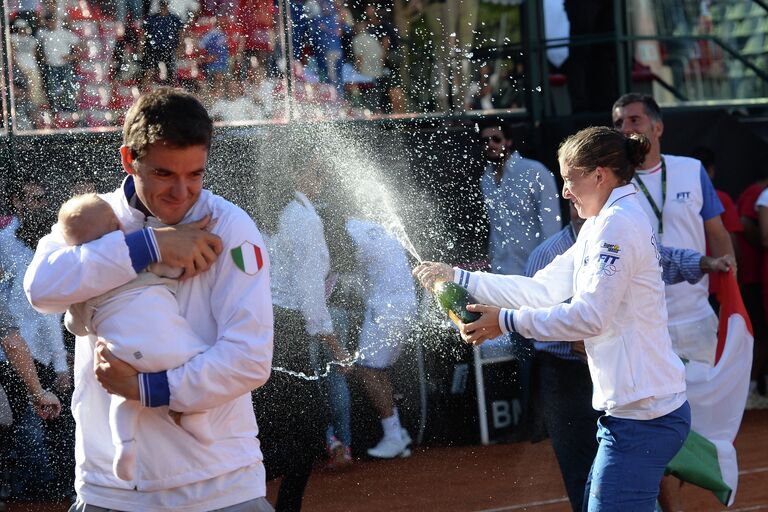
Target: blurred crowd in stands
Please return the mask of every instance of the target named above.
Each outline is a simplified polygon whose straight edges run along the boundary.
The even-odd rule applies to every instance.
[[[519,67],[469,61],[468,52],[477,43],[472,23],[457,35],[431,3],[405,2],[396,9],[365,3],[353,5],[337,0],[307,0],[289,3],[291,34],[289,42],[280,28],[280,10],[275,0],[58,0],[16,0],[9,12],[15,130],[120,126],[122,113],[140,93],[156,85],[178,85],[201,96],[217,121],[230,122],[285,119],[289,90],[302,117],[364,117],[379,114],[519,107],[522,76]],[[429,30],[408,30],[405,38],[402,27],[417,19]],[[441,58],[436,49],[454,48]],[[290,44],[290,52],[282,51],[285,44]],[[284,56],[291,54],[290,65]],[[285,78],[290,67],[290,81]]]

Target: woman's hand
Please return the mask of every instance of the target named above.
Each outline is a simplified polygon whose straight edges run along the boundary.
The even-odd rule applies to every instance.
[[[431,292],[436,281],[453,281],[454,275],[454,270],[450,265],[443,263],[426,261],[419,264],[412,272],[412,273],[419,281],[422,286],[429,291]]]
[[[459,327],[462,337],[465,341],[474,345],[479,345],[488,340],[496,338],[502,334],[498,319],[500,310],[500,307],[478,304],[471,304],[466,307],[469,312],[476,312],[481,314],[480,318],[474,322],[467,324],[460,323]]]

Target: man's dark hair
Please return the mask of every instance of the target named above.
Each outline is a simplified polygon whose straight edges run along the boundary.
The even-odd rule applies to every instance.
[[[133,159],[140,159],[145,156],[149,146],[161,141],[172,147],[179,148],[202,145],[210,149],[213,127],[213,123],[205,108],[195,96],[182,90],[168,87],[162,87],[140,96],[127,112],[123,128],[123,144],[131,149]]]
[[[650,118],[654,121],[658,122],[662,122],[662,113],[660,107],[652,96],[638,93],[627,93],[618,98],[613,105],[612,110],[635,103],[642,103],[646,114]]]
[[[499,119],[485,119],[478,123],[479,133],[486,129],[497,128],[501,130],[506,140],[513,140],[513,133],[511,128],[509,124],[504,122]]]
[[[704,146],[697,146],[691,153],[692,157],[699,160],[702,164],[705,169],[707,169],[716,162],[716,158],[714,153],[711,149]]]

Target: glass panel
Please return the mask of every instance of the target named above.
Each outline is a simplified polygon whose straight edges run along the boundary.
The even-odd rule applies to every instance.
[[[518,68],[510,52],[501,51],[497,57],[487,50],[504,49],[520,43],[520,1],[508,0],[489,2],[477,0],[396,0],[377,2],[329,0],[304,0],[290,3],[294,114],[298,118],[371,118],[432,113],[459,112],[471,109],[498,108],[516,108],[521,106]]]
[[[633,84],[635,89],[642,88],[652,91],[660,102],[748,100],[767,97],[768,47],[768,11],[755,2],[742,0],[723,0],[716,2],[693,0],[657,0],[651,1],[634,0],[630,4],[630,32],[637,35],[677,36],[676,40],[636,42],[634,46]],[[729,54],[718,40],[742,56],[743,61]]]
[[[280,59],[278,12],[271,0],[168,0],[69,0],[56,2],[51,0],[12,0],[9,10],[11,41],[10,52],[13,65],[13,100],[17,125],[20,131],[47,129],[72,129],[111,130],[121,126],[126,109],[141,92],[161,84],[179,86],[199,94],[217,122],[275,122],[285,117],[284,59]]]
[[[496,109],[518,109],[523,105],[520,0],[388,0],[380,2],[329,0],[9,0],[10,53],[13,64],[12,94],[18,131],[69,129],[114,130],[121,125],[126,109],[141,92],[161,84],[176,85],[198,93],[216,120],[226,124],[286,122],[289,115],[304,119],[367,118]],[[281,19],[290,20],[289,37],[285,36]]]

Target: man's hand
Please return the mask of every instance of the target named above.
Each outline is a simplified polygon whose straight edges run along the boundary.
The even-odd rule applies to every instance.
[[[352,357],[349,353],[339,342],[335,334],[327,334],[319,336],[321,340],[331,353],[335,363],[338,363],[338,372],[347,373],[351,370],[352,361]]]
[[[41,419],[46,420],[54,419],[59,416],[61,409],[61,404],[55,394],[47,390],[42,390],[42,391],[32,396],[31,401],[35,412]]]
[[[726,254],[720,257],[702,256],[700,263],[700,268],[704,273],[721,272],[728,272],[732,270],[736,273],[737,267],[735,258],[731,254]]]
[[[436,281],[453,281],[454,275],[454,270],[449,264],[426,261],[418,265],[412,272],[412,273],[419,281],[422,286],[429,291],[431,292]]]
[[[477,304],[471,304],[467,306],[467,311],[480,313],[481,317],[474,322],[467,324],[459,323],[459,327],[462,337],[465,341],[474,345],[479,345],[488,340],[496,338],[502,334],[498,319],[500,310],[500,307]]]
[[[223,250],[221,238],[204,230],[210,222],[210,214],[197,221],[186,224],[153,229],[160,251],[162,262],[171,266],[183,268],[182,279],[189,279],[207,270],[211,267]]]
[[[94,371],[96,378],[99,383],[108,393],[118,395],[131,400],[140,400],[138,377],[138,371],[127,363],[114,356],[108,348],[104,340],[100,339],[96,343],[96,347],[94,353]]]

